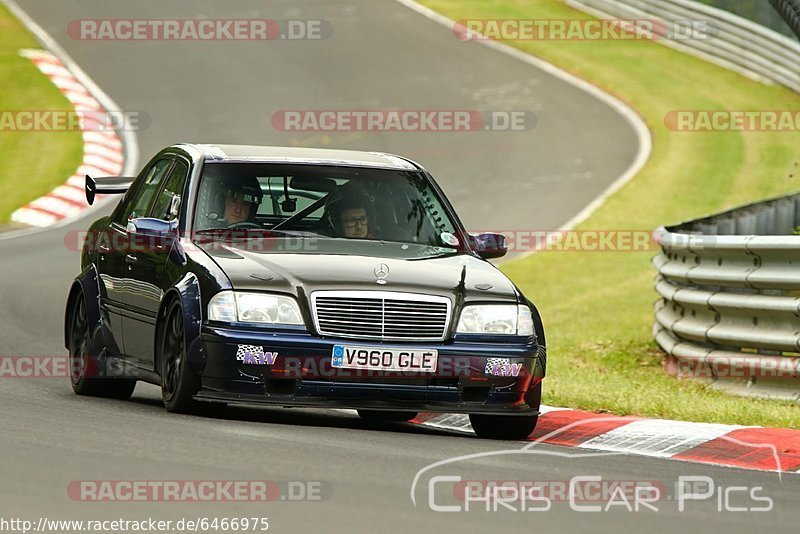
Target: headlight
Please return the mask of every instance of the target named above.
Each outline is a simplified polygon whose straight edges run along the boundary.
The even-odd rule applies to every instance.
[[[297,302],[291,297],[267,294],[223,291],[213,296],[208,305],[208,319],[214,321],[260,323],[290,325],[304,325]]]
[[[527,336],[533,335],[533,323],[530,309],[523,305],[511,305],[493,304],[491,305],[468,305],[463,310],[457,328],[457,333],[488,334],[493,334]]]

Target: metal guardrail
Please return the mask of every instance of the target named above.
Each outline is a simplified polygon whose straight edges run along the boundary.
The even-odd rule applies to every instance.
[[[655,19],[671,22],[695,21],[708,24],[714,31],[706,38],[691,38],[676,40],[664,39],[665,44],[681,49],[688,50],[727,67],[732,68],[754,78],[770,81],[790,88],[800,93],[800,42],[731,13],[690,0],[567,0],[567,3],[577,8],[607,16],[625,19]]]
[[[788,26],[799,39],[800,37],[800,0],[770,0],[770,4],[780,13]]]
[[[663,251],[652,261],[657,269],[656,290],[660,297],[655,306],[654,338],[668,355],[668,369],[677,375],[698,378],[738,394],[800,401],[800,235],[793,235],[800,224],[800,193],[749,205],[705,218],[658,230],[657,237]]]
[[[715,386],[743,395],[786,399],[800,401],[800,235],[793,235],[800,224],[800,193],[753,204],[658,231],[657,236],[663,252],[652,261],[657,269],[656,290],[660,297],[655,306],[654,338],[668,355],[667,369],[677,375],[701,379]],[[599,15],[627,19],[654,19],[664,21],[664,30],[691,21],[706,23],[712,30],[707,36],[676,40],[664,39],[665,44],[689,51],[755,78],[771,81],[800,92],[800,43],[741,17],[691,0],[566,0],[570,5]]]
[[[789,37],[794,38],[794,34],[781,14],[771,3],[781,2],[790,0],[770,0],[770,2],[763,0],[693,0],[714,7],[744,18]]]

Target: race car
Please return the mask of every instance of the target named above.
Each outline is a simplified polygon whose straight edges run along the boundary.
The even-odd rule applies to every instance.
[[[81,256],[81,270],[69,290],[65,316],[65,342],[72,368],[71,383],[76,394],[120,398],[131,397],[137,380],[159,385],[168,412],[189,413],[233,403],[354,409],[366,420],[411,421],[421,412],[467,413],[478,437],[522,440],[536,425],[546,364],[545,336],[539,311],[489,260],[507,253],[502,234],[468,234],[435,180],[421,165],[403,157],[383,153],[305,148],[178,144],[158,152],[137,177],[86,178],[86,196],[90,205],[98,194],[123,194],[112,213],[95,221],[86,233]]]

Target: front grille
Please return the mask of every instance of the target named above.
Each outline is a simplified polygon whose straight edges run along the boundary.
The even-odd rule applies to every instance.
[[[450,316],[450,300],[444,297],[395,292],[369,291],[322,291],[312,293],[312,304],[315,323],[319,333],[323,335],[379,340],[440,341],[445,338]]]

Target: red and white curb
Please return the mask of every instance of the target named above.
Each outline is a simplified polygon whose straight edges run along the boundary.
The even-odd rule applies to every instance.
[[[795,473],[800,471],[800,430],[700,423],[618,416],[543,406],[536,429],[527,440],[533,442],[624,454],[629,454],[757,470]],[[472,434],[468,415],[423,413],[411,422],[427,427]]]
[[[75,172],[64,184],[57,187],[47,194],[14,211],[11,216],[12,221],[38,227],[46,227],[77,215],[89,207],[86,202],[84,190],[86,174],[95,176],[120,175],[125,163],[122,141],[114,130],[90,131],[85,128],[82,132],[83,144],[83,161]],[[46,51],[25,49],[20,51],[20,55],[30,59],[59,89],[71,103],[76,111],[87,111],[103,113],[107,111],[90,92],[62,63],[56,56]]]

